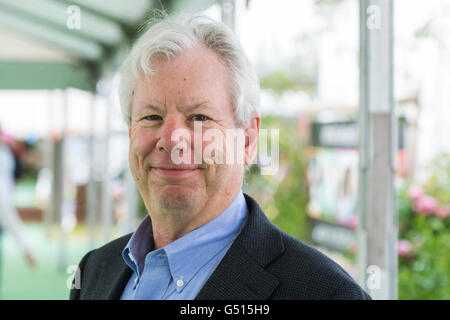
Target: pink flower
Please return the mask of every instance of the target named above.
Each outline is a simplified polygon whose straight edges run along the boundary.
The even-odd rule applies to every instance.
[[[440,207],[436,208],[435,213],[436,217],[437,217],[441,219],[445,219],[449,214],[450,216],[450,204],[447,205],[443,207]]]
[[[422,188],[418,186],[414,186],[409,189],[409,196],[413,201],[417,201],[418,199],[424,195],[424,192]]]
[[[355,214],[350,218],[348,226],[352,229],[356,229],[356,228],[358,224],[358,216],[359,215]]]
[[[411,243],[407,240],[403,239],[404,240],[399,240],[397,244],[397,251],[398,255],[404,257],[409,255],[411,251],[412,247]]]
[[[420,197],[415,201],[415,210],[419,213],[423,214],[428,215],[432,214],[436,209],[438,204],[436,200],[436,199],[431,196],[427,195],[424,195]]]

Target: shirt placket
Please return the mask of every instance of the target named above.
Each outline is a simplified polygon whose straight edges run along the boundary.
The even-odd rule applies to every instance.
[[[144,269],[141,277],[136,285],[136,296],[140,299],[147,299],[154,300],[162,299],[170,283],[171,277],[168,261],[167,257],[163,251],[150,253],[146,258]]]

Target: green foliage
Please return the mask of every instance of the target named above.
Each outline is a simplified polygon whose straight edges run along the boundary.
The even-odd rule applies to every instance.
[[[266,75],[260,79],[260,87],[263,89],[270,89],[276,97],[281,97],[286,91],[300,91],[312,93],[316,90],[316,76],[317,70],[309,65],[303,65],[297,61],[292,61],[290,67],[297,71],[296,73],[278,70]]]
[[[427,168],[430,176],[424,187],[427,192],[435,197],[440,203],[445,204],[450,204],[450,154],[445,153],[439,156],[434,159]]]
[[[289,76],[285,72],[279,71],[271,73],[266,76],[261,78],[260,85],[262,89],[271,89],[277,96],[281,96],[281,94],[288,90],[291,90],[295,88],[295,84]]]
[[[434,212],[422,213],[418,204],[420,196],[413,197],[411,193],[411,184],[400,190],[398,194],[397,204],[399,215],[399,237],[402,241],[407,240],[411,245],[411,249],[399,257],[399,299],[450,299],[450,215],[437,214],[438,210],[445,210],[450,203],[449,193],[450,173],[450,155],[440,155],[431,165],[429,178],[423,186],[423,196],[430,196],[437,200]]]
[[[281,229],[291,235],[305,241],[309,241],[310,233],[310,228],[307,217],[306,210],[308,195],[306,180],[306,165],[302,147],[299,141],[298,128],[296,119],[289,119],[273,116],[268,116],[263,118],[261,127],[265,129],[279,129],[279,152],[280,160],[278,173],[274,175],[261,175],[260,169],[257,165],[253,165],[247,173],[246,180],[246,186],[250,194],[256,198],[271,221]]]
[[[315,0],[316,5],[321,6],[335,6],[341,3],[343,1],[341,0]]]
[[[430,24],[429,22],[427,23],[415,32],[415,37],[418,38],[426,38],[430,36],[431,34],[430,28]]]

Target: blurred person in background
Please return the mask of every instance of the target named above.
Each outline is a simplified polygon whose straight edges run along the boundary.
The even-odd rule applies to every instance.
[[[25,258],[27,262],[31,267],[35,267],[35,260],[31,252],[29,244],[26,237],[23,223],[14,205],[13,200],[15,178],[17,174],[16,165],[16,161],[10,147],[5,140],[5,136],[0,128],[0,226],[3,231],[10,232],[17,243],[24,253]]]

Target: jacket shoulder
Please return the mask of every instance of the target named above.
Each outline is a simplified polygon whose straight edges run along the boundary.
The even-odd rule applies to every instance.
[[[73,300],[90,298],[95,291],[97,285],[97,281],[104,265],[119,266],[122,264],[122,251],[133,234],[131,233],[113,240],[98,248],[90,251],[84,255],[79,264],[78,270],[79,274],[79,285],[73,283],[70,293],[70,299]]]
[[[316,249],[280,230],[285,252],[268,266],[268,271],[275,275],[279,280],[280,283],[272,297],[274,299],[371,299],[343,268],[327,256]]]
[[[129,233],[105,244],[97,249],[93,250],[95,251],[95,255],[97,255],[101,256],[101,259],[116,258],[117,258],[117,256],[118,252],[121,259],[121,255],[122,251],[125,247],[131,237],[133,233]]]
[[[97,265],[104,262],[108,263],[109,262],[116,262],[117,259],[122,259],[122,251],[133,234],[131,233],[120,237],[107,243],[102,246],[87,253],[83,259],[86,265]]]

